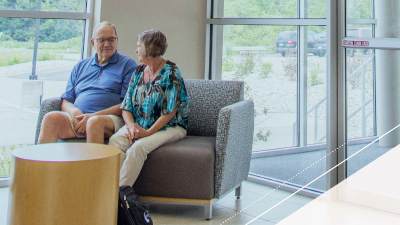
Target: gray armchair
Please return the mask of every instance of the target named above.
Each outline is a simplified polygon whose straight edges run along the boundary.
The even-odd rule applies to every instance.
[[[235,81],[186,80],[185,84],[190,98],[188,136],[178,142],[167,144],[149,154],[139,177],[133,187],[144,202],[197,205],[201,205],[205,207],[206,216],[209,220],[212,216],[212,206],[214,202],[225,194],[235,190],[236,197],[240,198],[240,186],[242,181],[246,179],[249,171],[253,137],[254,117],[254,106],[252,101],[243,101],[244,82]],[[43,101],[39,115],[36,136],[36,142],[40,129],[41,120],[46,112],[60,109],[61,100],[53,98]]]

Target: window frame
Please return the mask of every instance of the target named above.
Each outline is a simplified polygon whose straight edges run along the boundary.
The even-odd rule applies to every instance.
[[[297,93],[297,114],[296,145],[291,147],[290,146],[281,148],[267,149],[263,149],[254,153],[255,154],[264,154],[268,151],[273,150],[277,152],[281,149],[285,151],[292,148],[305,149],[301,147],[307,146],[307,114],[306,98],[307,94],[307,83],[304,77],[306,69],[304,65],[305,61],[299,61],[304,59],[305,49],[299,49],[306,45],[303,38],[307,26],[322,26],[326,27],[328,32],[329,21],[328,20],[328,14],[326,18],[305,18],[305,12],[307,9],[305,0],[297,0],[297,18],[214,18],[214,13],[218,6],[214,3],[219,0],[207,0],[206,36],[205,59],[205,79],[211,79],[220,80],[222,72],[222,45],[221,28],[226,25],[260,25],[269,26],[273,25],[290,26],[296,26],[298,34],[299,43],[304,42],[298,46],[297,57],[298,61],[297,66],[297,79],[299,83]],[[326,144],[319,144],[322,148]]]
[[[335,0],[326,0],[326,18],[304,18],[307,9],[306,4],[306,0],[297,0],[297,18],[214,18],[214,12],[216,7],[215,0],[207,0],[206,34],[205,59],[205,74],[204,79],[210,79],[221,80],[222,68],[222,38],[220,32],[216,26],[220,26],[221,28],[225,25],[275,25],[296,26],[297,28],[299,43],[297,54],[298,63],[297,68],[297,80],[298,84],[297,97],[297,138],[297,146],[292,147],[269,149],[252,153],[252,158],[271,156],[276,156],[284,154],[306,152],[319,147],[325,147],[328,155],[330,149],[338,149],[341,138],[337,132],[340,131],[341,125],[337,122],[341,119],[336,112],[341,109],[339,105],[340,94],[337,89],[340,84],[340,80],[337,76],[339,63],[338,55],[340,50],[338,50],[339,44],[339,39],[341,34],[338,29],[340,23],[340,11],[336,9],[341,5]],[[307,63],[304,50],[305,43],[304,36],[307,26],[325,26],[327,33],[327,74],[326,95],[327,101],[326,108],[327,112],[326,131],[326,144],[307,145],[307,101],[305,96],[307,96],[307,81],[303,78],[307,75],[305,72],[307,68],[303,63]],[[327,188],[332,187],[338,183],[337,169],[329,174]],[[326,168],[330,168],[338,163],[338,154],[331,154],[326,160]],[[250,173],[248,178],[260,183],[265,183],[265,180],[260,179]],[[288,187],[289,191],[297,188]],[[302,41],[300,37],[304,37]]]
[[[83,45],[81,49],[81,59],[90,56],[91,52],[91,44],[90,40],[93,21],[94,5],[94,0],[86,0],[86,6],[83,12],[52,11],[32,10],[24,10],[2,9],[0,11],[0,18],[10,18],[33,19],[56,19],[75,20],[79,20],[84,21],[83,35],[82,40]],[[37,80],[37,76],[35,73],[37,61],[34,56],[32,63],[32,68],[33,74],[28,78],[31,80]],[[34,43],[34,54],[36,54],[38,47],[37,43]]]
[[[13,18],[36,19],[58,19],[75,20],[79,20],[84,21],[83,33],[82,42],[83,44],[81,48],[81,59],[90,56],[91,52],[91,32],[93,28],[94,0],[86,0],[86,6],[83,12],[77,12],[55,11],[26,10],[12,10],[4,9],[0,10],[0,18]],[[6,187],[10,185],[10,177],[0,177],[0,187]],[[36,65],[37,61],[35,59],[32,63],[32,70]],[[38,78],[30,75],[29,79],[36,79]],[[38,48],[37,45],[35,45],[36,50],[37,52]]]

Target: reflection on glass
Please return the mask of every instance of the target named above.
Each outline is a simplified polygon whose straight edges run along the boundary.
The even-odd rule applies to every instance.
[[[374,129],[374,62],[374,55],[372,50],[361,54],[354,55],[355,48],[350,53],[346,58],[346,80],[347,102],[347,137],[350,139],[364,138],[373,136],[375,134]]]
[[[215,8],[214,13],[214,17],[219,18],[223,17],[228,18],[293,18],[297,17],[297,0],[218,0],[214,1]]]
[[[223,26],[222,80],[241,80],[245,81],[245,98],[254,100],[255,106],[255,132],[254,136],[253,149],[257,150],[261,150],[284,147],[288,147],[296,145],[295,138],[293,131],[293,126],[296,122],[297,92],[297,59],[296,54],[297,50],[296,41],[291,35],[287,36],[282,34],[290,33],[296,30],[295,27],[261,26]],[[284,40],[280,39],[284,35]],[[282,51],[287,53],[282,55]]]
[[[373,14],[372,12],[373,4],[372,6],[373,1],[369,0],[346,0],[346,15],[348,19],[366,19],[373,18]]]
[[[373,37],[373,33],[372,31],[373,29],[372,25],[351,24],[347,24],[346,29],[346,36],[348,37],[365,38],[369,38]]]
[[[347,157],[361,149],[373,140],[385,134],[400,123],[400,117],[398,107],[398,95],[400,91],[397,84],[399,68],[395,62],[399,62],[400,58],[400,52],[395,50],[377,50],[374,52],[352,56],[347,56],[346,61],[346,74],[347,128]],[[348,175],[350,175],[374,160],[395,146],[400,143],[400,133],[398,129],[372,145],[365,151],[348,163],[347,170]]]
[[[306,9],[307,9],[305,18],[326,18],[326,11],[327,1],[323,0],[305,0]]]
[[[76,12],[84,12],[86,8],[86,0],[11,0],[13,1],[7,0],[0,0],[0,10],[34,10],[53,11]]]
[[[84,22],[81,20],[58,20],[54,19],[42,20],[38,24],[36,19],[22,19],[0,18],[0,110],[2,115],[0,121],[2,125],[0,149],[0,177],[9,176],[10,151],[18,145],[23,144],[32,144],[34,139],[39,104],[41,97],[45,98],[59,96],[65,89],[66,81],[73,66],[81,57],[83,30]],[[32,68],[33,52],[35,36],[38,36],[38,46],[39,46],[36,65],[36,74],[39,80],[28,80],[32,73]],[[40,31],[36,34],[37,28],[38,26]]]
[[[12,76],[13,72],[16,71],[15,75],[28,77],[31,71],[30,70],[31,66],[30,62],[32,61],[34,32],[33,20],[29,19],[1,18],[0,19],[0,65],[0,78],[8,77]]]
[[[327,36],[326,27],[312,27],[307,28],[307,61],[307,136],[307,144],[319,144],[326,143],[327,107],[327,89],[326,78],[327,58],[326,54],[327,50]]]
[[[65,81],[67,80],[74,65],[81,59],[81,55],[83,35],[83,30],[84,22],[79,20],[69,20],[49,19],[47,20],[42,20],[40,30],[40,38],[38,54],[37,74],[39,80]]]

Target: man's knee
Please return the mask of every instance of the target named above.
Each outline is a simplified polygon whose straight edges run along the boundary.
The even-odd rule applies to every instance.
[[[98,129],[102,129],[106,126],[107,120],[102,116],[95,115],[95,116],[90,117],[87,122],[86,128],[87,130],[85,131],[90,132],[91,130],[96,131]]]
[[[65,116],[62,112],[56,111],[51,111],[53,112],[46,113],[43,119],[43,123],[55,123],[60,122],[64,120],[65,120]]]

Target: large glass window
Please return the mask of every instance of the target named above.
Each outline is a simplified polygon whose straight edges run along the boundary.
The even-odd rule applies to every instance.
[[[208,72],[212,79],[233,80],[240,80],[245,82],[245,99],[252,99],[255,105],[255,126],[253,144],[253,157],[250,170],[251,175],[261,180],[281,181],[297,185],[304,185],[317,175],[326,170],[325,160],[319,160],[326,153],[327,131],[327,55],[326,1],[300,0],[253,0],[249,1],[235,0],[213,1],[213,9],[208,19],[212,49]],[[293,179],[295,175],[314,161],[318,160],[319,164]],[[313,187],[317,190],[326,190],[326,184],[322,181]]]
[[[24,10],[26,11],[39,9],[45,11],[51,11],[74,12],[86,12],[86,6],[87,2],[84,0],[0,0],[0,10],[4,9],[7,10]]]
[[[400,92],[398,86],[398,79],[400,54],[398,42],[400,41],[398,16],[400,5],[398,1],[358,0],[346,0],[346,22],[344,26],[346,36],[344,41],[345,53],[344,71],[345,89],[345,129],[344,133],[346,145],[345,157],[350,157],[354,154],[358,154],[347,162],[345,173],[348,176],[360,169],[400,143],[400,137],[398,129],[388,133],[392,129],[396,127],[400,122],[399,110],[397,97]],[[361,42],[364,46],[358,46]]]
[[[1,141],[0,146],[0,178],[9,176],[10,151],[20,145],[33,144],[36,124],[40,101],[44,98],[59,96],[65,88],[66,82],[72,68],[83,56],[83,48],[85,41],[85,31],[89,15],[88,2],[80,0],[33,1],[23,0],[0,0],[0,110],[1,114],[0,121],[2,128],[0,132]]]
[[[253,100],[256,106],[255,111],[255,126],[254,145],[253,147],[255,151],[292,146],[296,146],[296,139],[293,132],[296,128],[297,120],[296,114],[297,90],[297,32],[296,27],[290,26],[262,26],[226,25],[221,28],[223,35],[222,74],[221,79],[228,80],[241,80],[245,82],[245,98]],[[285,89],[281,89],[281,85],[286,85]]]

